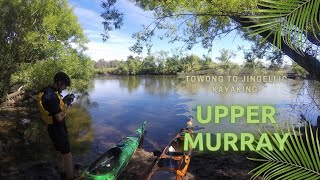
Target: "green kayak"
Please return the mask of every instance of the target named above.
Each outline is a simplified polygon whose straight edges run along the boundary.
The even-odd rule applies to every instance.
[[[101,180],[113,180],[117,178],[129,162],[132,156],[136,150],[144,133],[145,128],[146,124],[146,120],[140,127],[131,134],[118,143],[117,142],[116,146],[110,149],[103,154],[91,165],[85,170],[84,175],[86,179]]]

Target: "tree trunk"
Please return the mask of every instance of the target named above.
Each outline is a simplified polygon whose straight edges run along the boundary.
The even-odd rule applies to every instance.
[[[318,81],[320,82],[320,61],[316,58],[304,52],[301,52],[301,54],[298,53],[285,44],[285,43],[282,38],[281,40],[282,52],[284,53],[297,63],[299,65],[307,71],[313,77]],[[254,25],[256,24],[254,22],[250,22],[248,19],[237,16],[235,16],[229,17],[244,27],[248,27]],[[267,39],[268,42],[273,43],[274,41],[274,36],[270,35]],[[261,36],[265,38],[270,32],[271,31],[267,31],[259,34]],[[257,28],[252,28],[250,29],[254,30]]]

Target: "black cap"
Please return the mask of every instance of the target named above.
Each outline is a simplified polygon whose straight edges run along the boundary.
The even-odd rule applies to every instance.
[[[59,81],[63,82],[66,86],[70,86],[71,82],[70,77],[65,73],[63,72],[59,72],[55,74],[54,78],[54,82],[59,82]]]

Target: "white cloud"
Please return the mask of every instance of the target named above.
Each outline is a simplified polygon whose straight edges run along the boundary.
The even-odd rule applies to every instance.
[[[113,43],[93,42],[89,42],[87,45],[88,49],[85,53],[89,56],[94,60],[96,61],[100,59],[111,60],[117,59],[118,60],[126,60],[128,55],[132,54],[129,50],[129,45],[130,47],[131,43]]]
[[[118,31],[113,31],[109,32],[110,37],[107,41],[107,43],[122,43],[133,44],[134,42],[130,35],[123,33],[122,33]],[[102,31],[96,30],[85,30],[84,32],[86,36],[91,40],[89,41],[98,42],[102,42],[102,37],[101,35]]]
[[[107,42],[104,43],[102,42],[101,31],[97,30],[85,30],[85,34],[89,37],[90,41],[92,41],[87,44],[88,50],[84,52],[95,61],[96,61],[100,59],[111,60],[117,59],[118,60],[122,60],[120,59],[126,60],[128,55],[133,54],[133,53],[129,51],[129,47],[133,45],[134,44],[134,40],[132,39],[130,35],[117,31],[113,31],[109,33],[110,37]]]
[[[102,26],[103,19],[104,18],[100,17],[100,14],[92,10],[79,7],[76,7],[74,10],[75,14],[76,14],[81,25],[86,29],[103,29],[103,24]]]
[[[129,0],[118,0],[118,6],[116,6],[121,8],[120,11],[124,13],[126,19],[131,22],[134,22],[141,25],[144,24],[144,25],[148,25],[155,20],[152,12],[150,11],[144,11],[140,8],[134,5],[134,3]]]
[[[96,61],[100,59],[111,60],[116,59],[120,60],[121,59],[127,59],[127,55],[133,54],[129,50],[129,46],[133,45],[134,41],[131,37],[131,34],[123,33],[119,31],[113,31],[109,32],[110,37],[106,43],[103,43],[101,33],[103,33],[103,27],[101,23],[103,20],[98,13],[92,10],[78,7],[75,7],[75,13],[78,18],[80,23],[84,26],[84,34],[88,37],[90,42],[87,45],[88,50],[84,53]]]
[[[123,30],[115,30],[108,33],[110,37],[106,43],[103,43],[101,34],[102,34],[104,29],[102,23],[104,20],[100,15],[103,10],[102,8],[98,9],[97,4],[101,4],[101,0],[95,0],[91,3],[95,3],[93,10],[93,6],[81,6],[85,3],[83,2],[76,1],[73,3],[74,7],[74,13],[77,15],[79,23],[83,26],[85,35],[87,36],[90,42],[87,45],[88,49],[85,53],[94,60],[105,59],[105,60],[120,59],[127,59],[127,56],[134,53],[129,51],[129,47],[133,45],[134,41],[131,37],[133,31],[135,31],[142,24],[149,24],[154,20],[149,17],[153,17],[151,12],[146,12],[141,9],[128,0],[118,0],[115,7],[125,14]]]
[[[91,3],[95,4],[96,5],[100,5],[103,0],[69,0],[69,4],[70,3],[73,5],[79,6],[79,5],[87,3],[89,1]]]
[[[111,60],[117,59],[118,60],[122,60],[120,59],[126,60],[128,55],[133,54],[133,53],[129,51],[129,46],[133,45],[134,41],[130,36],[116,32],[111,32],[110,35],[110,39],[106,42],[104,44],[100,38],[100,41],[89,42],[87,45],[88,49],[85,53],[89,56],[94,60],[96,61],[100,59]],[[91,35],[96,36],[98,36],[98,32],[91,31]]]
[[[147,25],[153,22],[153,13],[150,11],[144,11],[140,8],[134,5],[134,3],[133,3],[128,0],[118,0],[116,4],[116,7],[120,12],[124,13],[124,21],[127,22],[133,22],[138,25],[142,25],[143,24]],[[104,19],[100,16],[100,11],[103,12],[102,8],[99,9],[99,12],[93,11],[93,10],[80,7],[78,5],[74,5],[76,6],[74,11],[75,13],[78,17],[81,24],[85,27],[93,27],[101,29],[103,29],[102,23]],[[97,3],[96,0],[93,2]]]
[[[93,39],[97,39],[95,38],[99,39],[102,39],[101,32],[102,34],[102,31],[94,30],[84,30],[84,32],[86,36],[87,37],[92,40]]]

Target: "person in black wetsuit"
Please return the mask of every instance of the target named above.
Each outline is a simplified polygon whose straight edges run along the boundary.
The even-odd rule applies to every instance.
[[[69,76],[63,72],[58,72],[54,77],[54,82],[46,87],[39,93],[38,98],[38,106],[41,114],[41,118],[46,122],[48,126],[47,128],[49,136],[52,141],[57,152],[57,164],[60,175],[68,180],[73,178],[73,172],[72,157],[66,124],[65,119],[66,114],[68,109],[71,104],[70,100],[66,102],[62,97],[60,93],[64,90],[69,86],[71,82]]]

